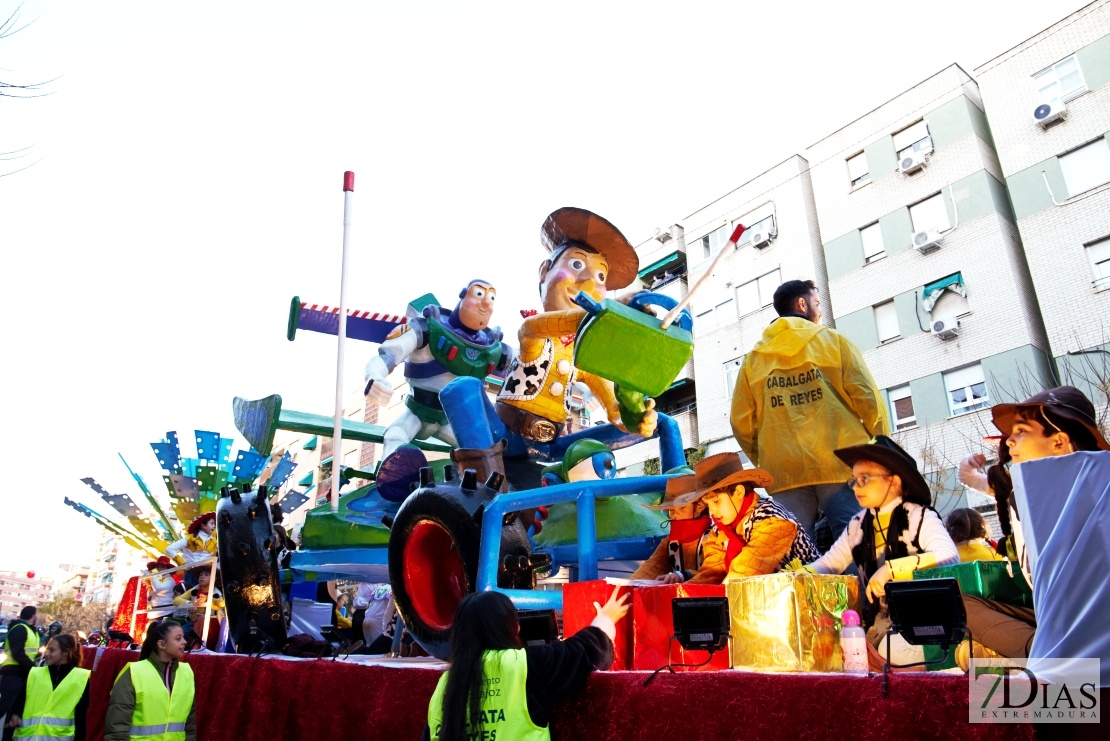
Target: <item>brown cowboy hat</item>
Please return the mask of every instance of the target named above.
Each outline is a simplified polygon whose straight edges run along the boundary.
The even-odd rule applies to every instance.
[[[773,477],[767,471],[757,468],[745,469],[739,455],[734,452],[714,454],[696,464],[694,490],[675,498],[675,506],[680,507],[693,503],[713,490],[734,486],[743,483],[765,488],[773,484]]]
[[[1090,431],[1101,450],[1110,450],[1110,446],[1098,427],[1094,406],[1087,396],[1080,390],[1072,386],[1060,386],[1034,395],[1020,403],[997,404],[991,408],[992,415],[995,426],[1008,437],[1010,435],[1015,415],[1021,407],[1046,407],[1060,417],[1077,422]]]
[[[584,209],[573,207],[563,207],[548,215],[541,228],[541,243],[553,256],[566,242],[578,242],[596,250],[608,261],[608,274],[605,284],[606,290],[614,290],[626,287],[636,279],[639,268],[638,254],[627,239],[612,223],[600,216]]]
[[[654,510],[671,510],[677,507],[675,500],[679,496],[694,491],[696,476],[691,473],[686,475],[676,476],[668,479],[663,500],[660,504],[642,506]]]

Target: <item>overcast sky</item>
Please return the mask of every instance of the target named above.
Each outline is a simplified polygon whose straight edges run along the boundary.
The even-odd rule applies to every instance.
[[[445,303],[473,276],[492,280],[500,291],[495,321],[515,333],[521,309],[537,307],[538,228],[549,211],[570,205],[588,208],[615,222],[635,245],[955,61],[969,71],[1086,4],[1079,0],[1035,4],[993,0],[754,3],[648,2],[533,3],[197,2],[26,0],[19,15],[29,26],[0,42],[0,82],[23,84],[45,81],[48,97],[0,100],[0,152],[30,147],[26,157],[1,162],[0,209],[5,362],[0,387],[1,448],[8,456],[0,522],[0,569],[51,571],[59,561],[91,560],[97,528],[61,503],[64,495],[110,511],[79,479],[91,475],[111,490],[139,494],[115,454],[120,451],[156,491],[164,490],[149,443],[176,429],[187,442],[194,428],[234,435],[231,399],[281,393],[288,408],[331,414],[335,379],[333,339],[302,333],[293,344],[284,339],[288,305],[293,295],[318,303],[338,304],[344,170],[356,172],[348,305],[400,314],[408,300],[431,290]],[[356,387],[373,346],[348,346],[347,386]],[[4,16],[18,4],[0,0]]]

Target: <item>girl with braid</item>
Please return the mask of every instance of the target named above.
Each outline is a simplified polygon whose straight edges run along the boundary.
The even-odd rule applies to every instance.
[[[835,455],[852,468],[853,477],[847,481],[863,509],[850,520],[847,528],[826,554],[804,568],[815,573],[840,575],[853,562],[858,568],[864,589],[864,619],[871,628],[867,638],[876,647],[889,624],[884,602],[885,584],[891,580],[912,579],[914,570],[959,563],[958,551],[936,511],[932,508],[929,488],[914,459],[887,436],[879,435],[871,443],[834,450]]]

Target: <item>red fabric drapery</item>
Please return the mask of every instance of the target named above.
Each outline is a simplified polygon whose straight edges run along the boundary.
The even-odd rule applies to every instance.
[[[1004,741],[1034,741],[1032,725],[968,724],[968,679],[963,676],[904,673],[891,676],[889,698],[881,698],[881,677],[857,678],[834,675],[727,673],[661,674],[645,689],[646,672],[605,672],[592,675],[585,690],[560,702],[553,711],[553,729],[559,738],[646,741],[669,739],[798,738],[864,741],[888,741],[894,739],[978,739]],[[197,680],[198,738],[204,741],[261,740],[333,741],[337,738],[382,738],[399,741],[420,737],[428,703],[441,671],[434,669],[369,666],[325,660],[297,661],[203,654],[188,657]],[[90,741],[101,739],[110,688],[124,663],[138,658],[136,652],[110,649],[103,651],[93,673],[88,727]]]

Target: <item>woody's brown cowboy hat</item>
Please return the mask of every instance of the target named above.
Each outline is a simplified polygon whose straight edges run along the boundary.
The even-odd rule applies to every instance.
[[[685,506],[692,503],[714,490],[745,484],[765,488],[773,484],[773,477],[767,471],[756,468],[745,469],[739,455],[734,452],[714,454],[704,459],[695,466],[695,475],[694,490],[675,498],[675,507]]]
[[[1079,423],[1092,434],[1100,450],[1110,450],[1110,446],[1099,429],[1093,404],[1083,392],[1072,386],[1060,386],[1034,395],[1020,403],[997,404],[990,409],[995,426],[1006,436],[1010,435],[1015,416],[1019,409],[1033,407],[1047,408],[1059,417]]]
[[[653,505],[642,505],[653,510],[672,510],[676,508],[676,498],[680,496],[694,491],[696,476],[692,473],[671,477],[667,482],[663,502]]]
[[[563,250],[576,245],[587,247],[601,254],[608,263],[608,273],[605,283],[607,291],[627,287],[636,279],[639,268],[638,255],[625,236],[608,220],[587,210],[574,207],[563,207],[550,214],[541,226],[541,243],[551,254],[550,260],[554,261]]]

